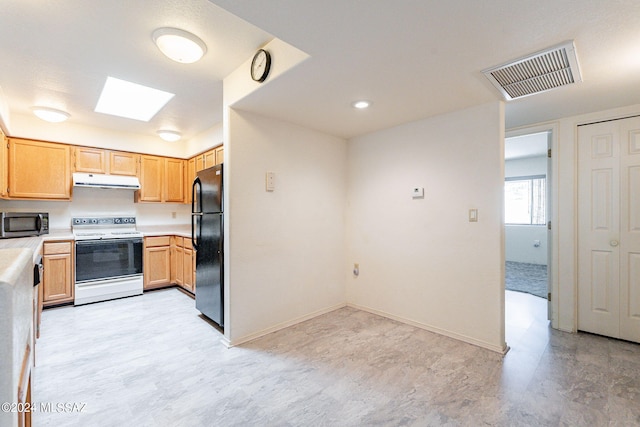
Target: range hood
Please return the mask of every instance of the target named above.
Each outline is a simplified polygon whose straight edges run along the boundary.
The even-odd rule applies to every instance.
[[[125,189],[136,190],[140,188],[140,183],[137,177],[131,176],[124,176],[100,174],[82,173],[73,173],[73,187],[86,187],[110,189]]]

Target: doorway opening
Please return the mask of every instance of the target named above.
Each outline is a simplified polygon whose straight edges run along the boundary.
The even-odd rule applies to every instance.
[[[546,323],[550,317],[548,298],[550,292],[551,236],[548,225],[551,217],[551,162],[550,153],[552,137],[550,129],[505,138],[504,228],[505,248],[505,314],[507,339],[513,346],[533,323]]]

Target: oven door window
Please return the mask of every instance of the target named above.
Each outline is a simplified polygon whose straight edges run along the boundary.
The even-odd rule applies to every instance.
[[[142,274],[142,258],[143,256],[142,239],[118,239],[116,240],[98,240],[80,241],[76,242],[76,282],[105,279],[126,276]]]

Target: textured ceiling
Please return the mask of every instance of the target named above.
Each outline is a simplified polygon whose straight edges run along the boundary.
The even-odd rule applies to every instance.
[[[640,16],[640,2],[636,0],[585,1],[581,0],[544,0],[530,1],[492,0],[477,2],[466,0],[361,1],[329,0],[322,1],[274,0],[259,2],[248,0],[210,0],[224,8],[311,55],[310,59],[273,84],[265,87],[240,103],[241,107],[347,137],[370,132],[421,118],[501,99],[499,94],[482,74],[483,70],[569,40],[575,40],[584,82],[509,102],[506,106],[507,128],[640,102],[640,44],[640,32],[636,29]],[[356,98],[367,98],[375,103],[369,111],[353,111],[349,104]]]
[[[66,110],[71,114],[70,122],[129,132],[152,135],[161,127],[176,128],[187,138],[222,121],[222,79],[243,62],[257,49],[273,37],[205,0],[146,0],[122,1],[81,0],[49,1],[3,0],[0,13],[0,84],[8,103],[11,114],[30,114],[29,108],[38,104]],[[157,116],[147,123],[100,114],[93,111],[107,76],[112,76],[177,94]],[[201,61],[193,64],[180,64],[167,59],[153,43],[152,33],[157,27],[179,27],[198,35],[208,45],[208,51]]]
[[[234,105],[238,107],[343,137],[356,136],[422,118],[502,99],[482,74],[482,70],[568,40],[574,39],[584,82],[506,103],[506,123],[508,128],[640,102],[640,32],[636,29],[640,16],[639,0],[586,1],[582,0],[541,0],[535,1],[491,0],[476,2],[465,0],[416,0],[394,1],[331,0],[317,1],[285,0],[141,0],[131,1],[69,0],[62,2],[26,0],[3,0],[0,15],[0,84],[12,114],[30,114],[29,107],[42,103],[71,112],[71,122],[153,136],[160,127],[175,127],[188,138],[222,120],[222,79],[253,55],[254,51],[275,36],[309,54],[311,58]],[[107,75],[177,93],[175,98],[149,124],[97,114],[92,111]],[[202,61],[191,65],[174,63],[163,56],[150,40],[154,28],[172,25],[195,33],[208,44],[208,52]],[[353,100],[362,98],[374,101],[370,110],[356,111],[349,106]]]

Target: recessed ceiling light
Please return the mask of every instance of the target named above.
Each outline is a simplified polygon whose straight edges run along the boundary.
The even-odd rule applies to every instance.
[[[176,131],[166,130],[161,130],[157,131],[157,133],[162,139],[169,142],[173,142],[177,141],[181,139],[181,135],[180,133]]]
[[[152,36],[155,43],[162,53],[174,61],[182,63],[192,63],[198,61],[206,53],[207,49],[205,43],[199,38],[193,34],[183,30],[175,28],[159,28],[154,31]]]
[[[32,108],[33,113],[39,118],[46,121],[53,123],[58,123],[66,120],[71,116],[67,112],[60,110],[47,107],[41,107],[37,106]]]
[[[106,82],[95,109],[96,112],[148,122],[174,95],[174,94],[111,77],[107,77]]]
[[[352,103],[352,106],[357,109],[364,109],[368,108],[371,104],[371,101],[361,100],[360,101],[356,101]]]

